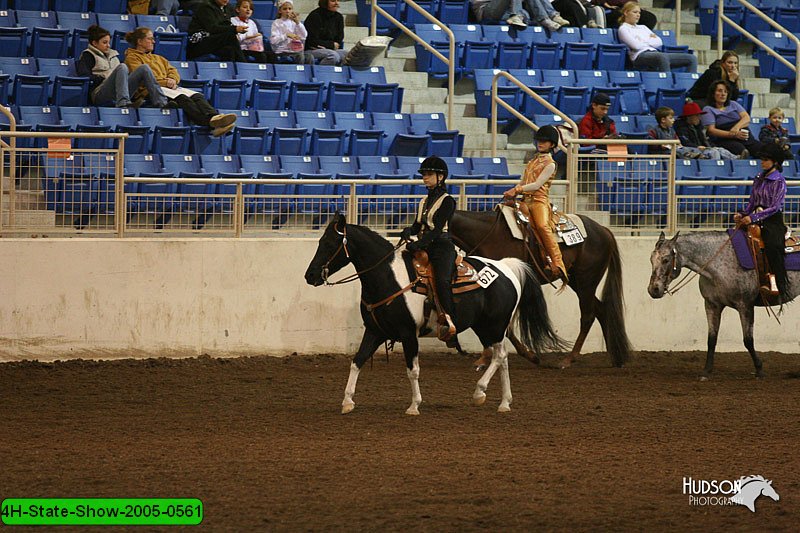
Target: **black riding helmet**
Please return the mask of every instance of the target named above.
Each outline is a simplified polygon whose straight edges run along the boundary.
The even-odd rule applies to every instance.
[[[540,128],[535,132],[534,137],[534,141],[549,141],[554,144],[554,148],[557,147],[560,140],[560,136],[558,131],[555,126],[549,125],[545,125]]]
[[[449,173],[448,167],[445,161],[439,157],[435,156],[430,156],[423,161],[420,165],[418,171],[421,175],[425,171],[431,171],[445,175],[442,180],[446,179]]]
[[[780,169],[782,166],[784,161],[792,158],[792,154],[773,142],[772,144],[768,144],[762,147],[759,154],[760,159],[767,159],[773,161],[776,167]]]

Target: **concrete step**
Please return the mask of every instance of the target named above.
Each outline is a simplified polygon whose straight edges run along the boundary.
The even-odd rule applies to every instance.
[[[387,83],[398,83],[407,90],[410,89],[420,89],[429,87],[429,82],[427,73],[421,72],[416,72],[386,71]]]
[[[740,88],[746,89],[751,93],[759,95],[763,95],[770,92],[770,79],[760,78],[742,77],[741,79]]]
[[[15,200],[15,205],[17,210],[31,210],[46,209],[46,204],[42,193],[38,191],[30,191],[20,190],[14,192]],[[6,193],[0,199],[0,210],[6,211],[10,206],[10,194]]]
[[[707,50],[711,48],[711,43],[710,36],[704,35],[694,35],[682,34],[680,40],[677,44],[684,45],[688,45],[691,49],[698,50]]]
[[[416,60],[414,59],[393,58],[378,56],[373,62],[372,66],[383,66],[386,72],[416,72]]]
[[[491,136],[487,135],[469,135],[465,137],[464,150],[491,150]],[[507,137],[502,134],[497,134],[497,148],[501,150],[506,149],[507,141]]]
[[[443,113],[447,118],[447,104],[441,104],[417,103],[412,103],[404,99],[403,105],[401,111],[404,113]],[[462,104],[455,103],[453,108],[454,118],[458,119],[464,117],[475,118],[475,113],[474,106],[470,106]]]
[[[465,149],[463,153],[463,157],[504,157],[509,163],[513,161],[518,162],[519,160],[517,152],[499,148],[494,156],[489,149]]]
[[[14,228],[42,228],[55,227],[55,214],[53,211],[41,210],[30,210],[26,211],[16,211],[14,215]],[[5,209],[2,213],[2,224],[4,229],[9,229],[9,213]]]
[[[404,92],[404,102],[424,104],[424,103],[435,104],[445,104],[447,100],[447,90],[439,88],[426,88],[422,89],[416,88],[406,88]]]

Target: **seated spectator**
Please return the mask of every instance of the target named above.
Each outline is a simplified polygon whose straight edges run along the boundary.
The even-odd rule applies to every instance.
[[[175,15],[180,8],[179,0],[150,0],[150,10],[152,14],[166,16],[171,15]]]
[[[786,153],[787,159],[793,159],[791,152],[791,148],[789,140],[789,131],[781,125],[785,117],[784,113],[781,108],[776,107],[769,110],[769,123],[761,128],[759,135],[759,141],[765,145],[770,144],[776,144]]]
[[[594,97],[591,103],[590,108],[581,120],[579,124],[579,134],[580,138],[596,139],[611,138],[617,138],[618,136],[614,120],[608,116],[608,112],[611,102],[610,97],[604,93],[597,93]]]
[[[109,31],[97,25],[92,25],[87,29],[89,44],[88,48],[82,52],[76,64],[76,71],[79,76],[86,76],[91,78],[91,86],[90,93],[92,102],[96,105],[104,105],[111,104],[117,107],[137,107],[142,104],[143,99],[131,102],[131,94],[136,92],[143,85],[150,94],[153,105],[160,107],[167,105],[167,99],[162,93],[151,69],[146,66],[130,74],[127,66],[119,60],[119,53],[110,47],[111,36]]]
[[[275,58],[271,51],[265,51],[262,35],[255,21],[251,18],[253,11],[253,4],[252,0],[239,0],[236,5],[235,9],[237,16],[231,18],[231,24],[235,26],[239,26],[243,25],[247,27],[247,32],[237,34],[241,49],[252,60],[257,63],[273,63]]]
[[[603,7],[604,8],[610,10],[607,15],[607,27],[612,28],[617,28],[620,23],[621,8],[631,0],[591,0],[592,4]],[[655,14],[645,9],[641,9],[641,14],[639,22],[654,31],[657,24],[657,18]]]
[[[696,102],[689,102],[684,105],[682,114],[675,123],[675,129],[679,139],[683,146],[697,148],[708,159],[718,160],[722,159],[725,160],[738,159],[739,157],[722,147],[712,147],[706,137],[703,126],[701,124],[701,117],[704,113]]]
[[[273,21],[270,39],[273,51],[278,57],[290,58],[293,62],[303,64],[314,64],[314,56],[309,52],[305,52],[305,43],[307,36],[307,30],[299,20],[299,14],[293,10],[293,0],[283,0],[278,7],[279,18]]]
[[[212,134],[219,137],[232,129],[237,118],[236,114],[221,114],[205,99],[203,95],[187,89],[178,87],[180,77],[176,69],[162,56],[153,53],[155,41],[152,30],[145,27],[140,27],[135,30],[127,33],[124,37],[131,47],[126,50],[125,63],[132,73],[145,66],[150,68],[163,93],[169,100],[167,106],[179,108],[183,110],[188,120],[195,124],[212,128]],[[145,95],[150,91],[140,88],[136,93]]]
[[[570,26],[595,28],[599,26],[592,17],[592,13],[595,8],[588,0],[552,0],[552,7],[570,24],[562,24]]]
[[[562,17],[558,11],[553,6],[549,0],[524,0],[524,9],[528,12],[530,21],[535,25],[541,26],[551,31],[556,31],[563,26],[569,26],[570,22]]]
[[[668,107],[659,107],[654,114],[658,124],[654,127],[648,130],[648,134],[652,139],[661,140],[680,140],[673,125],[675,123],[674,110]],[[676,147],[676,157],[680,159],[712,159],[711,154],[704,153],[697,147],[685,146],[679,143]],[[669,145],[648,145],[648,153],[657,154],[670,154],[670,149]]]
[[[641,8],[637,2],[627,2],[622,9],[618,34],[619,40],[629,48],[629,56],[635,69],[651,71],[670,72],[672,68],[681,67],[687,67],[689,72],[697,72],[697,59],[692,53],[664,53],[659,51],[663,44],[662,40],[649,28],[638,23],[641,15]]]
[[[343,48],[344,34],[344,17],[338,12],[340,1],[336,0],[319,0],[317,8],[311,11],[305,20],[304,26],[307,30],[308,35],[305,44],[305,49],[322,65],[342,65],[348,51]]]
[[[227,8],[229,0],[208,0],[197,6],[188,28],[189,40],[187,51],[187,58],[191,60],[204,55],[213,54],[224,60],[248,62],[241,49],[237,34],[246,33],[248,29],[246,25],[233,25],[231,21],[233,14]]]
[[[709,87],[712,83],[718,80],[722,80],[727,82],[730,99],[735,101],[739,99],[739,56],[734,52],[729,50],[723,53],[721,59],[715,60],[701,76],[696,81],[689,91],[687,96],[702,106],[707,105],[706,99]]]
[[[509,25],[524,30],[527,26],[528,15],[523,6],[523,0],[470,0],[473,13],[478,22],[499,21],[504,21]]]
[[[703,109],[706,113],[701,117],[701,123],[705,126],[710,141],[716,146],[722,147],[743,158],[751,156],[759,157],[762,145],[749,131],[750,116],[747,112],[738,102],[730,100],[726,81],[718,80],[710,86],[707,98],[714,105],[708,105]]]

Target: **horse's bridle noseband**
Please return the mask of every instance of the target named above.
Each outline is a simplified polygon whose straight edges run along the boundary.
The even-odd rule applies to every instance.
[[[329,265],[338,254],[339,254],[343,249],[348,260],[350,256],[347,247],[347,237],[346,232],[347,224],[345,223],[342,231],[337,230],[339,229],[334,225],[333,229],[337,232],[336,233],[342,236],[342,240],[340,245],[327,261],[323,264],[321,271],[321,277],[326,285],[334,285],[342,282],[342,281],[334,283],[328,282]]]

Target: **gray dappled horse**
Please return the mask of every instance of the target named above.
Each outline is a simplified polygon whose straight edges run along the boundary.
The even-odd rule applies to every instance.
[[[704,299],[708,325],[707,356],[703,377],[708,377],[713,369],[715,350],[722,311],[726,306],[736,309],[739,313],[743,334],[743,341],[753,361],[757,377],[763,376],[762,363],[754,348],[753,331],[755,308],[764,306],[759,290],[759,282],[753,270],[745,270],[740,266],[728,236],[725,231],[704,231],[683,235],[677,234],[668,241],[662,232],[651,255],[652,274],[647,291],[653,299],[661,298],[668,290],[670,283],[680,275],[681,269],[685,267],[699,274],[699,288]],[[800,292],[800,272],[788,271],[788,277],[792,299]]]
[[[416,416],[422,399],[419,386],[418,336],[425,327],[436,330],[436,313],[427,318],[424,311],[426,296],[408,290],[415,282],[412,254],[394,248],[389,241],[366,227],[346,223],[345,218],[337,212],[320,239],[317,250],[305,274],[306,282],[315,287],[327,282],[327,277],[352,262],[363,290],[360,309],[365,329],[359,349],[353,359],[342,405],[342,414],[350,413],[356,404],[353,399],[360,370],[380,345],[387,341],[401,341],[412,391],[412,403],[405,413]],[[477,335],[484,348],[491,348],[493,355],[491,363],[477,384],[473,397],[476,406],[484,403],[488,384],[494,373],[499,369],[502,389],[499,412],[510,411],[511,393],[507,356],[504,344],[505,333],[515,318],[524,340],[538,353],[541,349],[561,346],[563,342],[552,329],[542,291],[530,267],[520,260],[510,258],[497,261],[470,256],[469,260],[481,277],[493,278],[484,288],[460,293],[454,320],[459,332],[469,328]]]

